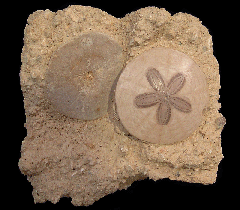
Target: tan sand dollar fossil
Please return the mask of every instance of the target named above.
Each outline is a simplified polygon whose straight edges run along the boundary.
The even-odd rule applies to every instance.
[[[129,133],[141,140],[153,143],[166,144],[171,144],[183,140],[192,134],[198,127],[201,123],[202,119],[202,112],[208,101],[208,91],[205,76],[196,63],[188,55],[172,49],[161,47],[157,47],[145,52],[141,54],[127,64],[118,81],[115,95],[118,114],[122,123]]]
[[[92,120],[100,117],[107,113],[109,95],[113,82],[122,68],[124,58],[122,48],[117,42],[107,35],[95,32],[83,34],[79,37],[68,43],[60,47],[53,55],[50,61],[49,67],[46,74],[46,92],[49,99],[53,106],[61,113],[72,118],[76,118],[84,120]]]

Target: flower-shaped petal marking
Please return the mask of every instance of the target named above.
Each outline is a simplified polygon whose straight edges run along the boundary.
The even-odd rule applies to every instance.
[[[139,108],[145,108],[153,106],[157,104],[159,105],[157,112],[157,120],[159,124],[163,125],[167,125],[170,120],[171,116],[171,105],[178,110],[186,113],[191,112],[192,108],[190,103],[186,100],[180,97],[173,96],[182,89],[186,81],[186,80],[183,74],[179,73],[173,76],[166,88],[165,83],[160,73],[155,68],[149,68],[146,75],[148,81],[151,86],[155,91],[154,92],[141,94],[137,96],[134,101],[135,105]]]

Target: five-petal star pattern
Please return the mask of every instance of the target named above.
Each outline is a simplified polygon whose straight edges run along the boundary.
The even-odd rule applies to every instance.
[[[157,122],[161,125],[166,125],[169,123],[171,116],[171,106],[182,112],[188,113],[192,111],[192,108],[190,102],[182,98],[174,95],[182,89],[186,81],[185,77],[182,73],[178,73],[172,77],[166,86],[165,83],[160,73],[154,68],[150,68],[147,72],[146,76],[149,83],[154,90],[154,92],[145,93],[139,95],[135,97],[134,104],[139,108],[145,108],[153,106],[158,104],[157,115]]]

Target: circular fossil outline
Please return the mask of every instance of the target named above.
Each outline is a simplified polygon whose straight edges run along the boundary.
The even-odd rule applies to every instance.
[[[122,69],[124,64],[124,55],[122,47],[111,36],[98,32],[91,32],[83,34],[71,41],[59,47],[53,54],[50,60],[48,68],[46,72],[46,86],[45,90],[47,97],[55,109],[59,112],[69,117],[84,120],[93,120],[102,117],[107,113],[108,105],[108,99],[113,82]]]
[[[208,89],[205,76],[198,66],[190,57],[183,53],[169,48],[161,47],[156,47],[144,52],[129,62],[120,75],[116,88],[115,97],[118,115],[125,129],[132,135],[145,142],[164,144],[171,144],[185,139],[195,131],[202,122],[202,111],[208,103]],[[136,97],[138,97],[142,94],[154,92],[153,85],[150,84],[146,75],[149,69],[156,69],[164,79],[165,85],[170,84],[176,75],[180,73],[185,79],[183,87],[179,90],[171,89],[172,93],[176,93],[177,100],[175,96],[174,101],[184,106],[182,108],[177,107],[172,100],[171,118],[166,114],[165,124],[164,122],[164,116],[162,124],[157,121],[156,113],[168,113],[170,105],[162,107],[154,104],[154,103],[163,105],[155,95],[149,95],[144,104],[147,108],[143,108],[136,106]],[[153,103],[152,106],[148,106],[147,100],[149,100]],[[165,111],[158,110],[165,108]],[[184,107],[185,111],[180,111]],[[182,102],[186,103],[185,106]],[[179,98],[183,101],[181,102]]]

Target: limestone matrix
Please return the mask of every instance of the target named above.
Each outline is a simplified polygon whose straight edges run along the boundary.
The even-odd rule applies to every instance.
[[[114,17],[99,9],[82,6],[71,6],[55,13],[48,10],[35,12],[29,16],[24,37],[24,45],[22,53],[22,63],[20,75],[26,115],[26,121],[27,135],[22,144],[21,155],[19,162],[19,167],[22,173],[27,176],[33,187],[33,195],[35,203],[49,201],[56,204],[62,196],[71,197],[73,204],[77,206],[90,205],[106,195],[114,192],[119,189],[126,189],[132,182],[141,178],[149,178],[155,180],[166,178],[194,183],[211,184],[215,182],[219,163],[223,157],[221,146],[221,132],[225,123],[223,116],[219,112],[220,106],[218,102],[220,85],[219,68],[217,60],[213,55],[212,39],[208,31],[201,23],[199,19],[188,14],[178,13],[172,16],[165,9],[153,7],[147,7],[131,13],[120,19]],[[177,50],[190,56],[199,66],[205,75],[207,80],[209,95],[209,104],[203,113],[203,120],[199,128],[189,137],[181,142],[169,145],[162,145],[146,143],[127,135],[122,127],[115,110],[114,93],[114,86],[110,95],[108,112],[104,117],[88,121],[70,118],[56,111],[46,97],[44,90],[46,85],[45,76],[51,56],[60,46],[83,34],[91,31],[105,34],[113,38],[124,49],[126,64],[140,54],[152,48],[161,46]]]

